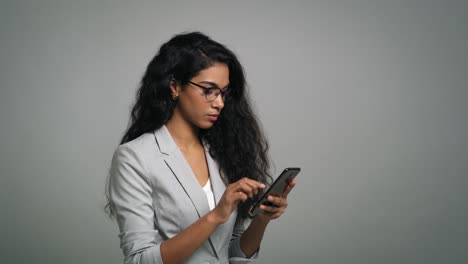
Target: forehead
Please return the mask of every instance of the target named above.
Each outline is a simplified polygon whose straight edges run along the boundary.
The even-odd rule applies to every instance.
[[[228,85],[229,83],[229,69],[227,65],[223,63],[214,63],[213,65],[207,68],[202,70],[196,75],[192,78],[192,81],[205,82],[210,82],[214,83],[219,87],[224,87]]]

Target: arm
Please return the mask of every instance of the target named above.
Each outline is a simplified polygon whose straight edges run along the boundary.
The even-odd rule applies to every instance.
[[[255,217],[252,221],[248,228],[244,231],[240,238],[240,247],[243,253],[249,258],[253,256],[258,250],[261,242],[263,238],[264,233],[269,222],[262,220],[257,217]]]
[[[119,229],[120,246],[124,255],[124,262],[127,264],[142,263],[162,263],[160,252],[160,242],[162,238],[154,224],[154,216],[152,198],[152,190],[150,182],[145,176],[146,172],[143,163],[133,150],[125,146],[119,146],[115,152],[112,161],[109,178],[109,196],[111,204],[115,210],[115,214]]]
[[[260,188],[266,187],[260,183],[247,178],[245,178],[227,186],[227,187],[217,206],[206,215],[195,222],[190,226],[172,238],[163,242],[161,245],[161,253],[165,263],[180,263],[190,257],[193,253],[209,236],[217,227],[217,226],[226,222],[241,200],[244,201]]]
[[[274,204],[274,206],[269,206],[261,205],[261,209],[265,211],[265,213],[261,213],[256,215],[249,226],[242,234],[240,238],[240,247],[244,254],[248,257],[253,256],[258,250],[260,246],[264,233],[269,222],[273,219],[280,217],[285,211],[288,205],[287,200],[287,196],[292,189],[296,184],[296,180],[292,180],[289,184],[285,189],[282,195],[279,197],[268,196],[268,200]]]
[[[163,241],[161,245],[161,253],[164,263],[182,263],[192,255],[209,237],[212,232],[216,229],[219,224],[214,218],[211,212],[195,222],[187,228],[175,236],[170,239]]]
[[[258,226],[256,225],[261,222],[259,222],[255,219],[246,218],[239,214],[238,214],[230,243],[229,249],[229,253],[230,263],[248,263],[258,258],[259,247],[267,224]]]
[[[161,245],[161,254],[163,257],[165,263],[177,263],[181,263],[192,255],[195,250],[202,244],[219,225],[225,223],[234,210],[236,209],[239,202],[247,200],[248,197],[252,197],[257,191],[257,189],[266,187],[265,185],[247,178],[244,178],[228,186],[224,192],[216,207],[206,215],[195,222],[186,229],[170,239],[165,241]]]

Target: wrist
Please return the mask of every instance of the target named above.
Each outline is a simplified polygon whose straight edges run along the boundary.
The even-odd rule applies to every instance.
[[[257,214],[253,219],[253,222],[266,226],[270,221],[270,219],[266,217],[261,216],[261,214]]]
[[[206,216],[207,221],[211,223],[211,224],[218,225],[222,224],[223,222],[221,218],[213,211],[215,210],[213,210],[209,212]]]

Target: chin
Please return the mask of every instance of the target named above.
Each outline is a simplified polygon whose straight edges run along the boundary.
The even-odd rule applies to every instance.
[[[198,126],[201,129],[207,129],[211,128],[214,124],[213,122],[201,122],[203,123],[199,123]]]

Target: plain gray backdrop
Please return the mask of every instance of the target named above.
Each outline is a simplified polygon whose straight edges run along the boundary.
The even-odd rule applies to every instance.
[[[111,157],[125,129],[138,84],[148,63],[163,42],[183,31],[200,30],[233,50],[244,65],[253,102],[271,145],[271,156],[275,166],[275,176],[286,166],[302,166],[298,185],[289,198],[290,204],[286,215],[270,224],[262,244],[259,263],[465,263],[468,258],[468,80],[467,1],[144,1],[13,1],[0,1],[0,88],[0,131],[1,153],[0,161],[1,235],[0,255],[3,263],[122,263],[123,256],[119,246],[117,224],[107,218],[103,210],[105,203],[104,188]]]

